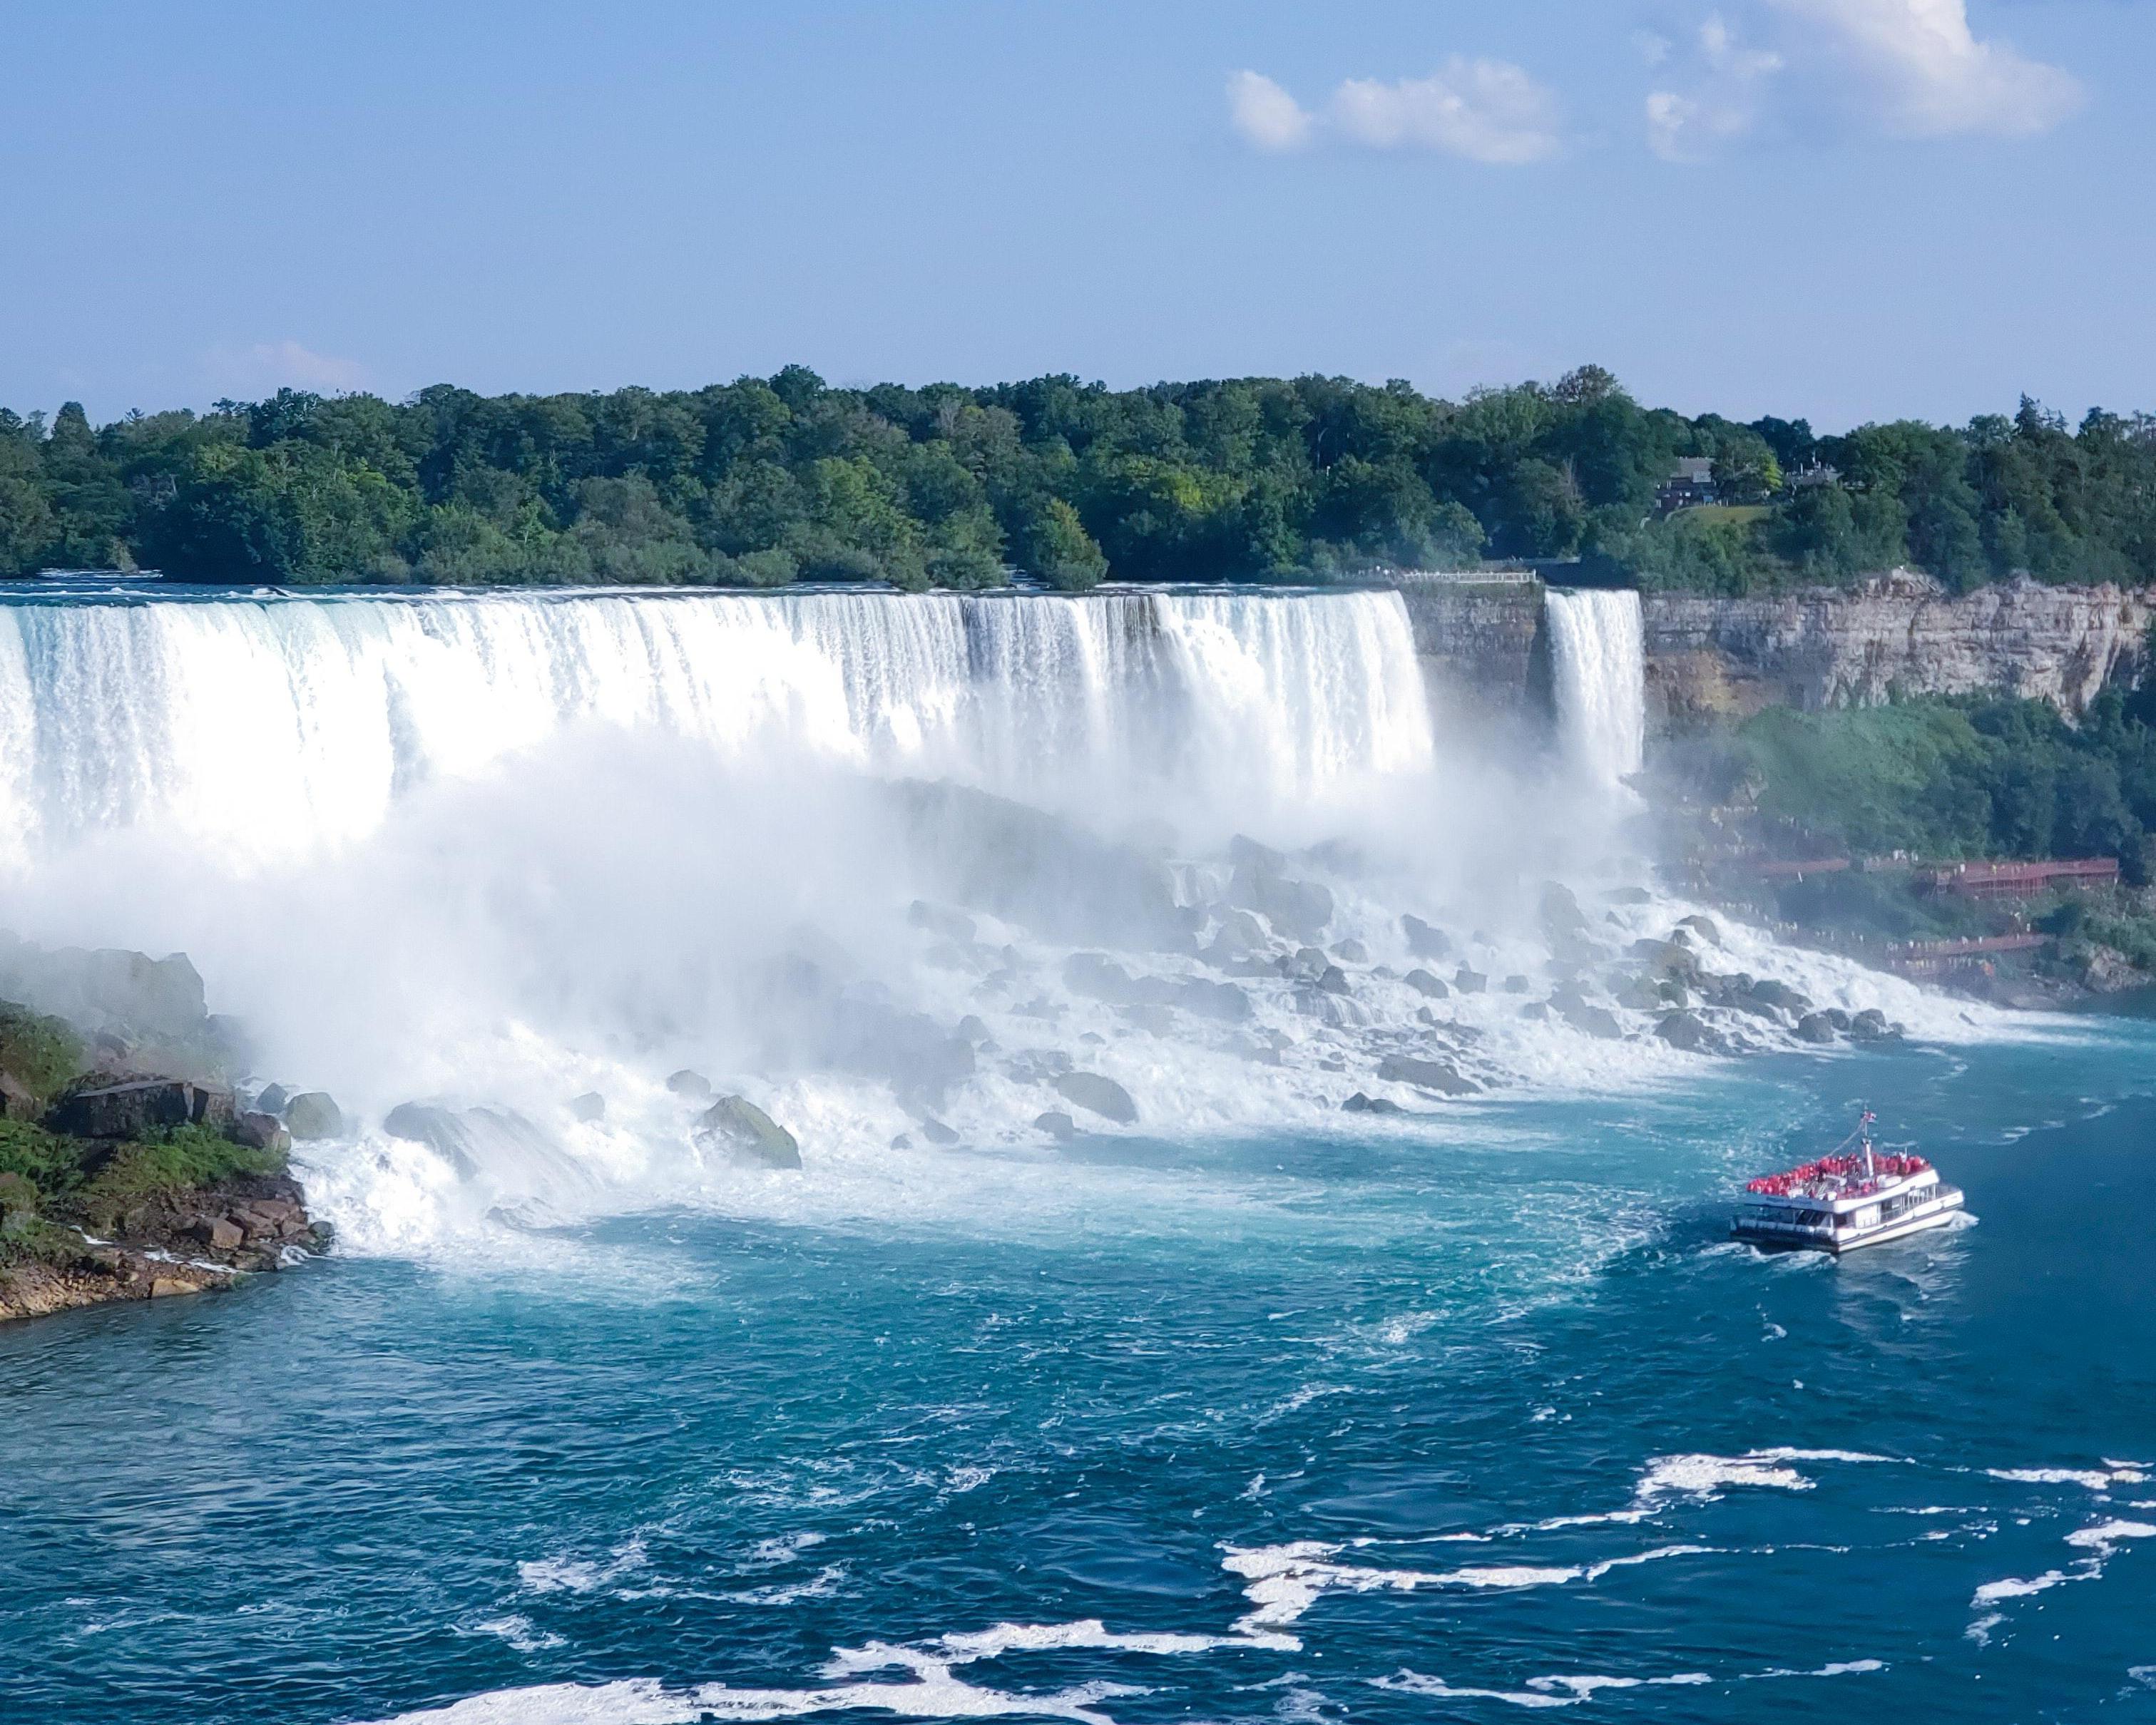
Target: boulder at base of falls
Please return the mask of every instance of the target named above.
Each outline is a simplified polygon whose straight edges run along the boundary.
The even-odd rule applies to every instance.
[[[289,1153],[291,1142],[290,1132],[275,1115],[259,1111],[249,1111],[239,1115],[233,1129],[234,1139],[242,1145],[280,1156]]]
[[[1752,999],[1763,1005],[1800,1015],[1810,1011],[1812,1004],[1807,996],[1788,984],[1772,979],[1753,981],[1748,991]]]
[[[1668,1012],[1657,1022],[1656,1034],[1673,1046],[1686,1051],[1717,1052],[1724,1046],[1722,1038],[1691,1010],[1679,1009]]]
[[[978,937],[978,926],[973,917],[961,911],[934,905],[917,899],[910,905],[906,918],[912,927],[927,930],[944,940],[966,946],[971,946]]]
[[[1688,930],[1708,944],[1718,947],[1723,944],[1720,928],[1712,918],[1703,914],[1692,914],[1681,920],[1677,927]]]
[[[1407,1112],[1399,1104],[1386,1098],[1373,1098],[1358,1091],[1350,1096],[1342,1105],[1343,1111],[1353,1113],[1366,1113],[1381,1115],[1399,1115]]]
[[[1033,1122],[1034,1127],[1059,1142],[1070,1141],[1077,1135],[1077,1127],[1071,1116],[1060,1111],[1041,1112]]]
[[[1800,1040],[1811,1044],[1830,1045],[1837,1040],[1835,1028],[1825,1014],[1813,1011],[1800,1018],[1796,1026],[1796,1034]]]
[[[1552,882],[1544,885],[1539,907],[1539,920],[1546,939],[1554,950],[1575,944],[1589,933],[1589,924],[1572,890],[1558,883]]]
[[[344,1117],[333,1098],[326,1092],[305,1092],[291,1098],[285,1111],[285,1122],[295,1140],[319,1140],[341,1137],[346,1131]]]
[[[701,1148],[720,1151],[740,1165],[783,1170],[798,1169],[803,1166],[797,1139],[757,1106],[736,1094],[721,1097],[699,1118],[693,1137]]]
[[[1070,1071],[1055,1077],[1052,1086],[1072,1104],[1122,1125],[1136,1124],[1138,1116],[1135,1102],[1122,1086],[1103,1076],[1084,1071]]]
[[[1864,1009],[1850,1019],[1846,1032],[1851,1040],[1860,1041],[1876,1041],[1900,1034],[1899,1026],[1890,1025],[1881,1009]]]
[[[1237,865],[1230,883],[1230,900],[1237,906],[1261,914],[1274,930],[1287,938],[1307,942],[1319,938],[1334,916],[1334,901],[1331,891],[1319,883],[1291,880],[1263,866],[1245,864]]]
[[[1476,971],[1463,964],[1456,969],[1452,986],[1461,993],[1479,993],[1487,991],[1488,975]]]
[[[1426,997],[1442,999],[1449,997],[1452,991],[1443,981],[1425,969],[1417,968],[1409,971],[1403,979],[1405,983]]]
[[[924,1117],[920,1122],[922,1135],[931,1144],[946,1147],[957,1145],[960,1141],[960,1134],[943,1122],[932,1117]]]
[[[579,1096],[572,1100],[569,1106],[572,1117],[580,1122],[590,1123],[603,1121],[606,1112],[605,1096],[596,1091],[590,1091]]]
[[[1464,1076],[1449,1061],[1399,1055],[1387,1055],[1378,1066],[1378,1076],[1382,1081],[1406,1084],[1448,1096],[1460,1096],[1476,1093],[1482,1086]]]
[[[1346,995],[1351,992],[1345,973],[1337,966],[1327,966],[1317,979],[1316,985],[1320,990],[1328,994]]]
[[[1601,1040],[1622,1040],[1625,1034],[1621,1024],[1609,1010],[1599,1006],[1589,1004],[1568,1010],[1563,1014],[1569,1024],[1586,1034]]]
[[[713,1088],[709,1080],[692,1070],[683,1069],[670,1074],[666,1081],[666,1088],[671,1093],[693,1101],[701,1101],[711,1096]]]
[[[1262,953],[1270,944],[1265,928],[1255,915],[1245,909],[1229,908],[1221,912],[1219,927],[1207,952],[1208,957],[1216,963],[1224,959]]]
[[[1358,940],[1349,938],[1337,942],[1332,948],[1333,955],[1343,963],[1362,965],[1369,963],[1369,954],[1367,947]]]
[[[1695,978],[1700,968],[1697,954],[1683,942],[1641,939],[1632,943],[1631,955],[1644,963],[1652,972],[1686,979]]]
[[[1245,991],[1232,983],[1212,982],[1203,978],[1187,978],[1178,983],[1174,1003],[1190,1014],[1224,1023],[1242,1023],[1251,1018],[1252,1009]]]
[[[1452,955],[1452,943],[1445,932],[1410,913],[1400,917],[1401,926],[1409,952],[1417,957],[1430,960],[1440,960]]]

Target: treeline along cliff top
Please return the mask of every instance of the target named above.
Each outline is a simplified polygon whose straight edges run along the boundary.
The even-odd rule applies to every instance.
[[[1099,582],[1344,578],[1380,568],[1470,568],[1481,561],[1579,558],[1581,577],[1726,593],[1840,580],[1906,562],[1960,590],[2022,571],[2052,582],[2156,583],[2156,418],[2091,411],[2075,429],[2034,403],[1954,429],[1905,420],[1819,438],[1803,420],[1733,421],[1642,407],[1599,368],[1446,402],[1396,381],[1378,388],[1323,377],[1170,383],[1118,392],[1060,375],[991,387],[835,388],[795,366],[771,377],[686,392],[485,397],[439,385],[403,402],[282,391],[266,401],[127,417],[98,429],[71,403],[51,418],[0,409],[0,577],[54,567],[156,567],[174,579],[219,583],[706,583],[884,580],[906,588],[999,585],[1011,567],[1065,589]]]

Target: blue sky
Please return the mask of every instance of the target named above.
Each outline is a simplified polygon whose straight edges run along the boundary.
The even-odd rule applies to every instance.
[[[494,390],[690,386],[803,361],[838,382],[995,380],[1056,369],[1111,382],[1319,370],[1453,393],[1599,362],[1645,399],[1695,411],[1810,415],[1822,429],[1906,413],[1954,421],[2034,393],[2063,409],[2156,408],[2155,5],[2143,0],[1337,0],[953,3],[149,5],[0,0],[1,402],[23,409],[82,398],[95,417],[295,386],[403,393],[438,380]]]

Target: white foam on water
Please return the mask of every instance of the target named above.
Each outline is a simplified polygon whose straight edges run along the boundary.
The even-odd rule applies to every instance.
[[[564,1638],[557,1633],[541,1630],[529,1618],[518,1614],[484,1620],[473,1625],[473,1632],[495,1635],[518,1651],[527,1655],[551,1651],[567,1645]]]
[[[878,1661],[912,1665],[911,1679],[901,1681],[855,1681],[819,1689],[758,1689],[711,1685],[675,1688],[652,1679],[633,1679],[596,1685],[545,1685],[491,1692],[442,1707],[403,1712],[375,1725],[696,1725],[704,1721],[778,1721],[848,1711],[879,1712],[921,1720],[1001,1717],[1065,1719],[1084,1725],[1114,1725],[1096,1703],[1131,1692],[1122,1686],[1100,1684],[1040,1694],[1004,1693],[967,1684],[938,1662],[912,1655],[902,1660],[895,1656]]]
[[[2112,1519],[2076,1530],[2066,1536],[2066,1543],[2094,1552],[2099,1558],[2108,1558],[2118,1546],[2129,1540],[2156,1538],[2156,1526],[2119,1519]]]
[[[1964,1633],[1980,1645],[1989,1644],[1991,1631],[2006,1620],[2005,1613],[1985,1609],[2038,1594],[2061,1585],[2102,1580],[2110,1560],[2131,1541],[2156,1538],[2156,1526],[2114,1517],[2078,1528],[2063,1536],[2066,1544],[2089,1553],[2065,1568],[2051,1568],[2034,1576],[2003,1578],[1980,1584],[1971,1597],[1971,1609],[1979,1614]],[[2066,1470],[2026,1470],[2022,1474],[2036,1472],[2055,1476],[2041,1482],[2084,1484]]]
[[[2141,1484],[2146,1476],[2138,1464],[2119,1464],[2107,1462],[2103,1469],[2061,1467],[2037,1467],[1984,1470],[1989,1476],[2008,1481],[2034,1484],[2075,1484],[2095,1492],[2108,1491],[2113,1486]]]
[[[1412,1593],[1420,1590],[1512,1591],[1595,1581],[1617,1569],[1715,1550],[1698,1545],[1671,1545],[1585,1563],[1471,1564],[1443,1570],[1383,1568],[1336,1561],[1344,1547],[1336,1543],[1303,1541],[1269,1547],[1226,1548],[1222,1566],[1243,1580],[1245,1595],[1253,1609],[1236,1621],[1236,1639],[1242,1643],[1295,1650],[1301,1642],[1286,1632],[1327,1594]],[[1482,1543],[1488,1535],[1440,1535],[1444,1540]]]
[[[1163,1632],[1117,1632],[1108,1630],[1100,1619],[1054,1625],[998,1624],[986,1630],[943,1635],[935,1644],[937,1652],[953,1665],[1003,1657],[1007,1654],[1073,1650],[1099,1650],[1159,1656],[1183,1656],[1247,1644],[1244,1638]]]
[[[1520,1689],[1496,1689],[1453,1685],[1441,1679],[1405,1670],[1394,1677],[1373,1680],[1371,1687],[1432,1698],[1488,1700],[1529,1709],[1575,1707],[1593,1702],[1599,1693],[1668,1686],[1696,1687],[1722,1682],[1741,1682],[1810,1677],[1822,1678],[1875,1672],[1887,1668],[1878,1659],[1832,1662],[1810,1670],[1779,1668],[1718,1677],[1703,1671],[1641,1676],[1597,1674],[1554,1674],[1527,1678]]]
[[[632,1539],[616,1548],[604,1561],[557,1557],[522,1562],[518,1564],[519,1579],[526,1590],[536,1594],[593,1594],[607,1589],[626,1576],[642,1571],[649,1565],[646,1548],[642,1539]]]

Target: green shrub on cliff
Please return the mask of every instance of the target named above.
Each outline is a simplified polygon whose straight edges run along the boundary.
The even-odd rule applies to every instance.
[[[145,1197],[208,1185],[233,1176],[282,1173],[286,1165],[283,1155],[239,1144],[208,1127],[192,1125],[177,1127],[148,1138],[123,1144],[80,1190],[77,1201],[89,1214],[104,1213]]]
[[[76,1142],[48,1132],[41,1126],[23,1122],[0,1120],[0,1174],[16,1176],[49,1199],[78,1189],[84,1178],[80,1158],[82,1147]]]
[[[54,1097],[85,1068],[85,1053],[78,1034],[62,1019],[40,1014],[13,1003],[0,1002],[0,1071],[13,1078],[41,1102]]]
[[[2129,881],[2141,880],[2147,834],[2156,826],[2156,732],[2115,691],[2101,696],[2076,727],[2046,702],[2030,700],[1922,700],[1816,713],[1768,708],[1738,728],[1718,769],[1727,783],[1748,777],[1757,788],[1757,810],[1784,850],[1870,857],[1900,853],[1929,860],[2117,856]]]

